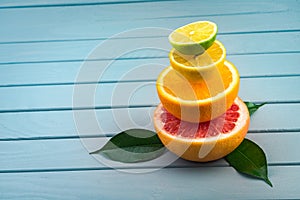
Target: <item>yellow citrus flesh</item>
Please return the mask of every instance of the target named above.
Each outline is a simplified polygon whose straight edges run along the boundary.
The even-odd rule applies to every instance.
[[[168,67],[162,71],[157,80],[157,84],[156,85],[159,98],[166,110],[176,117],[186,121],[195,122],[199,122],[208,121],[221,115],[231,106],[238,93],[239,85],[239,75],[237,70],[233,64],[225,60],[223,68],[216,68],[213,77],[203,77],[202,81],[196,82],[191,82],[171,67]]]
[[[188,127],[181,124],[172,124],[180,127],[177,127],[177,132],[183,132],[179,135],[170,134],[173,129],[171,127],[170,131],[165,129],[164,126],[166,122],[163,118],[162,113],[162,103],[157,107],[154,114],[154,125],[157,133],[162,142],[170,151],[183,158],[188,160],[200,162],[205,162],[219,159],[227,155],[237,148],[244,138],[248,130],[249,126],[250,118],[248,110],[246,106],[240,98],[236,98],[234,103],[238,108],[238,117],[231,119],[227,119],[227,115],[228,111],[220,117],[213,120],[209,122],[211,123],[203,122],[212,126],[208,126],[208,132],[212,130],[211,136],[199,137],[194,138],[181,136],[184,135],[190,135],[194,133],[184,133],[184,131],[190,132],[194,129]],[[222,129],[215,128],[215,126],[223,127],[229,120],[229,124],[234,123],[234,128],[224,132]]]
[[[169,54],[169,56],[170,62],[172,67],[179,72],[188,79],[192,81],[194,81],[201,80],[203,76],[208,76],[213,73],[211,73],[216,67],[219,68],[223,67],[225,59],[226,59],[226,50],[222,43],[216,40],[211,47],[206,50],[203,54],[199,55],[186,55],[182,54],[173,48]]]

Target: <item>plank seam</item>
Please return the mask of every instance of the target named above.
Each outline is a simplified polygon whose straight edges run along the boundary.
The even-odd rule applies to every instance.
[[[107,167],[96,167],[76,168],[62,168],[42,169],[26,169],[6,170],[0,170],[0,173],[30,173],[57,172],[66,172],[87,171],[101,171],[106,170],[127,169],[157,169],[155,168],[161,169],[161,166],[142,166],[140,167],[117,167],[113,168]],[[198,168],[205,167],[203,168],[222,167],[232,167],[228,164],[224,164],[206,165],[202,163],[199,163],[199,166],[192,165],[188,166],[187,165],[183,166],[169,166],[163,167],[168,169],[177,168]],[[289,162],[287,163],[269,163],[268,166],[277,167],[298,167],[300,164],[299,162]]]
[[[17,44],[23,44],[30,43],[28,44],[35,43],[43,43],[62,42],[71,42],[90,41],[101,41],[109,39],[116,40],[122,39],[120,40],[129,39],[134,39],[153,38],[161,38],[168,37],[165,35],[158,36],[160,35],[156,36],[151,36],[139,37],[141,36],[135,37],[123,37],[113,38],[113,39],[108,37],[100,38],[92,38],[72,39],[66,39],[46,40],[41,40],[21,41],[16,41],[0,42],[0,45]],[[230,32],[221,32],[217,34],[219,35],[236,35],[253,34],[257,34],[276,33],[287,33],[300,32],[300,29],[291,29],[289,30],[272,30],[254,31],[250,31]]]
[[[104,84],[123,83],[137,83],[150,82],[154,82],[157,80],[155,79],[141,79],[139,80],[116,80],[98,81],[92,82],[94,81],[78,82],[65,82],[45,83],[31,83],[25,84],[0,84],[0,88],[15,87],[31,87],[50,86],[59,86],[78,85],[98,84]],[[240,76],[241,79],[261,78],[280,78],[295,77],[299,77],[300,75],[300,74],[286,74],[274,75],[270,75],[266,74],[268,75],[260,75],[244,76]]]
[[[23,141],[33,141],[52,140],[70,140],[84,138],[101,138],[112,137],[116,135],[117,133],[118,132],[114,133],[108,133],[104,135],[89,135],[81,136],[77,135],[67,136],[47,136],[33,137],[29,137],[9,138],[0,138],[0,142],[9,142],[14,141],[12,142]],[[263,134],[278,133],[300,133],[300,128],[296,129],[278,129],[258,130],[249,130],[247,134],[248,135],[253,135],[259,133]]]
[[[111,5],[130,4],[135,4],[144,3],[159,2],[163,1],[164,2],[170,2],[179,1],[177,0],[144,0],[134,1],[130,1],[126,0],[128,1],[124,1],[106,2],[95,2],[81,3],[77,3],[59,4],[42,4],[28,5],[10,6],[4,6],[0,7],[0,9],[15,9],[34,8],[41,8],[58,7],[71,7],[84,6],[88,6],[107,5]]]
[[[78,107],[74,108],[70,107],[54,108],[44,108],[24,109],[16,109],[0,110],[0,113],[18,113],[37,112],[50,112],[63,111],[67,111],[78,110],[76,111],[83,110],[95,110],[114,109],[121,109],[136,108],[155,107],[158,105],[156,104],[145,104],[143,105],[129,105],[109,106],[105,106],[85,107]],[[292,100],[290,101],[252,101],[253,103],[262,104],[260,103],[273,104],[291,104],[300,103],[300,100]]]
[[[141,57],[113,58],[93,59],[80,59],[60,60],[56,60],[42,61],[44,60],[38,61],[30,61],[10,62],[0,62],[0,65],[7,65],[24,64],[28,64],[47,63],[57,63],[74,62],[78,62],[97,61],[101,61],[120,60],[131,60],[146,59],[150,59],[169,58],[166,56],[141,56]],[[300,53],[300,51],[297,50],[293,51],[284,51],[264,52],[258,52],[238,53],[229,53],[226,55],[230,56],[249,55],[264,55],[283,54],[296,54]]]

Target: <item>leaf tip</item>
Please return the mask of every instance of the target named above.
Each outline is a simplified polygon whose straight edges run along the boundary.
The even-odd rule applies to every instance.
[[[98,153],[102,150],[100,149],[95,151],[89,152],[90,156],[92,154],[94,154]]]
[[[266,178],[265,181],[269,186],[273,187],[273,185],[271,181],[270,182],[269,178]]]

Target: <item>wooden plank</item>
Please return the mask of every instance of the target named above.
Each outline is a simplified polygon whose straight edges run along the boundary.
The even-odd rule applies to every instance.
[[[13,86],[47,84],[73,84],[82,64],[81,62],[59,62],[57,63],[37,63],[9,65],[2,65],[0,68],[0,87]],[[233,62],[238,69],[241,77],[266,76],[283,76],[300,75],[300,66],[299,68],[300,58],[299,53],[293,53],[289,54],[274,54],[252,55],[235,55],[227,56],[227,59]],[[94,73],[100,69],[106,69],[101,78],[100,81],[104,82],[125,81],[150,80],[155,80],[164,67],[169,65],[169,58],[156,58],[154,59],[119,60],[114,61],[110,66],[106,66],[106,61],[91,61],[87,66],[89,73]],[[81,82],[99,82],[98,78],[93,80],[92,76],[87,80]]]
[[[9,172],[52,170],[61,170],[104,169],[111,168],[115,169],[146,168],[180,167],[215,166],[229,166],[223,159],[214,162],[201,164],[197,163],[192,163],[178,158],[169,152],[155,160],[141,163],[132,164],[128,164],[111,161],[98,155],[95,157],[88,154],[89,151],[93,151],[103,146],[110,137],[105,138],[73,139],[45,140],[32,140],[10,141],[0,141],[0,148],[1,152],[0,157],[1,162],[0,169],[0,173]],[[281,164],[285,165],[290,164],[300,164],[300,158],[298,153],[300,149],[298,142],[300,139],[300,132],[289,133],[285,132],[281,133],[259,133],[254,134],[248,133],[247,137],[261,146],[267,155],[268,163],[272,165],[276,165]],[[81,142],[86,145],[84,147]]]
[[[0,30],[1,42],[61,40],[104,38],[110,37],[115,34],[132,29],[146,27],[158,27],[173,29],[193,21],[204,20],[208,19],[216,22],[219,26],[220,33],[251,32],[270,31],[294,30],[300,25],[298,8],[300,3],[296,1],[284,1],[279,2],[269,1],[256,1],[250,2],[230,1],[225,4],[221,0],[213,3],[200,1],[187,1],[183,3],[179,1],[174,2],[158,2],[144,3],[140,5],[130,4],[95,6],[67,7],[46,8],[12,9],[2,9],[0,15],[0,23],[6,24],[6,28]],[[7,23],[8,19],[10,23]]]
[[[83,117],[82,121],[80,119],[75,120],[73,111],[34,112],[0,113],[0,140],[30,139],[53,138],[72,138],[82,136],[104,136],[111,135],[130,128],[144,128],[153,130],[153,125],[152,118],[154,107],[144,107],[146,108],[116,109],[88,110],[75,111],[78,115]],[[251,119],[250,132],[263,132],[267,131],[271,132],[288,131],[300,131],[300,120],[297,116],[300,112],[300,104],[267,104],[261,108],[258,112],[253,115]],[[95,114],[98,121],[98,123],[94,123],[93,118],[93,114]]]
[[[79,6],[94,5],[121,4],[139,3],[148,2],[155,2],[155,0],[131,0],[127,1],[113,0],[104,0],[106,1],[92,0],[85,1],[79,0],[66,0],[62,1],[58,0],[49,0],[45,1],[33,0],[22,1],[18,0],[3,0],[0,5],[0,9],[6,9],[27,8],[48,7],[70,6]]]
[[[1,101],[0,110],[2,112],[31,111],[46,110],[76,109],[101,108],[139,106],[157,105],[159,102],[156,92],[155,82],[123,82],[121,83],[85,84],[81,85],[41,86],[15,87],[4,87],[0,88],[0,97]],[[291,89],[300,84],[300,76],[297,77],[286,77],[264,78],[252,78],[242,79],[241,82],[239,96],[245,100],[256,102],[300,102],[300,93]]]
[[[299,166],[271,166],[269,169],[270,178],[275,186],[271,188],[262,181],[245,177],[239,174],[232,167],[211,167],[162,169],[152,173],[135,173],[135,169],[128,173],[121,172],[113,170],[105,170],[66,172],[24,173],[8,173],[0,174],[1,197],[4,199],[32,199],[36,198],[43,199],[104,199],[133,199],[197,199],[200,197],[204,199],[298,199],[300,195],[299,185],[297,181],[300,177],[300,170]]]
[[[241,83],[239,92],[239,96],[246,100],[256,102],[298,102],[300,99],[300,91],[293,91],[292,86],[300,85],[300,77],[291,77],[287,78],[283,77],[281,78],[261,78],[245,79],[241,80]],[[284,95],[287,97],[280,96]]]
[[[46,0],[43,1],[33,0],[22,1],[18,0],[2,0],[0,4],[0,9],[15,8],[40,7],[47,7],[70,6],[74,6],[95,5],[118,4],[142,3],[149,2],[155,2],[155,0],[132,0],[128,1],[108,0],[103,1],[97,0],[90,0],[86,1],[78,0],[66,0],[62,1],[58,0],[50,0],[52,1]],[[259,1],[255,0],[250,2],[254,3],[252,4],[249,2],[245,2],[242,4],[238,4],[240,5],[249,4],[247,5],[251,8],[248,9],[256,9],[253,11],[277,11],[276,8],[284,8],[284,5],[287,5],[286,2]],[[239,1],[233,0],[226,2],[231,4],[234,3],[239,3]],[[210,2],[206,0],[207,1],[202,1],[202,5],[205,6]],[[220,0],[216,0],[214,3],[216,4],[220,4],[221,2]],[[248,5],[252,5],[255,3],[255,4],[259,3],[257,7],[251,6]],[[228,10],[223,10],[224,13],[228,12]],[[296,3],[290,1],[289,4],[294,3]],[[210,12],[215,12],[215,10],[211,10]],[[234,11],[235,8],[230,9]],[[173,3],[172,0],[168,0]],[[185,2],[190,2],[186,0],[185,0]],[[273,5],[272,7],[269,5]],[[253,10],[248,10],[251,11]]]
[[[166,36],[157,38],[153,37],[151,38],[134,38],[120,39],[105,41],[84,41],[62,42],[40,43],[12,44],[4,44],[0,45],[0,64],[11,64],[23,62],[35,62],[80,61],[98,59],[116,59],[143,58],[147,57],[154,58],[167,57],[171,47]],[[248,34],[232,35],[221,35],[217,38],[223,43],[226,48],[228,55],[282,53],[287,53],[294,52],[299,53],[299,42],[300,44],[299,32],[285,33],[269,33],[253,34],[250,38]],[[143,35],[144,31],[139,31],[139,35]],[[94,53],[87,57],[92,51]]]

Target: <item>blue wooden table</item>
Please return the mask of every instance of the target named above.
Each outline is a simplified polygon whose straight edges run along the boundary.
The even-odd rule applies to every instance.
[[[194,0],[180,1],[132,0],[126,1],[108,0],[104,1],[92,0],[37,1],[3,0],[0,4],[0,183],[0,199],[264,199],[300,199],[300,91],[300,2],[295,0],[281,1],[261,0],[242,1],[234,0],[200,1]],[[100,147],[112,136],[122,130],[133,128],[142,128],[153,129],[151,118],[155,107],[159,102],[155,88],[155,81],[160,71],[169,65],[168,52],[171,48],[167,39],[170,30],[194,21],[207,20],[217,22],[219,29],[218,38],[227,48],[227,59],[234,63],[240,72],[241,82],[239,96],[245,100],[260,103],[268,103],[252,116],[250,128],[247,137],[259,144],[266,153],[269,166],[269,176],[273,184],[273,189],[262,181],[246,177],[238,173],[223,160],[204,164],[191,163],[177,158],[170,154],[160,159],[140,164],[124,164],[105,160],[89,155],[88,151]]]

